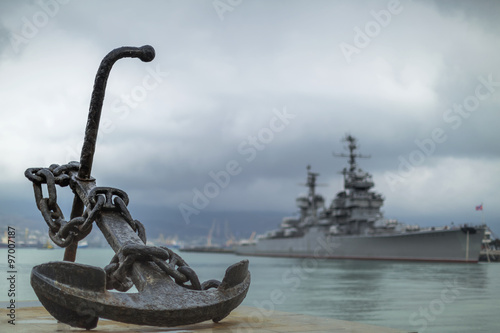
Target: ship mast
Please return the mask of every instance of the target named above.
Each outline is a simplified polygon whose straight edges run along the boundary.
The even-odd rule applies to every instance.
[[[313,216],[316,217],[316,208],[315,195],[316,179],[318,175],[319,177],[319,173],[315,173],[310,171],[312,166],[308,165],[307,168],[308,175],[307,182],[305,185],[309,188],[309,199],[312,205]]]
[[[358,149],[357,140],[356,138],[349,134],[345,134],[347,135],[340,141],[345,142],[349,142],[347,147],[349,150],[349,154],[337,153],[333,153],[334,156],[341,157],[349,157],[349,172],[345,167],[341,172],[344,176],[344,185],[347,184],[348,176],[354,176],[357,166],[356,162],[356,158],[370,158],[370,155],[363,155],[355,152]]]

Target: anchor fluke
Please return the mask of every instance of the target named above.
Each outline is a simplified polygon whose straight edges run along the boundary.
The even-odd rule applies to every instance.
[[[138,293],[131,293],[111,292],[106,290],[106,272],[100,268],[72,262],[51,262],[35,266],[32,271],[31,278],[31,284],[42,304],[53,317],[62,322],[72,326],[88,329],[96,328],[99,317],[133,324],[159,326],[175,326],[195,323],[206,320],[220,321],[242,302],[248,291],[250,283],[250,274],[248,270],[248,261],[244,260],[229,267],[226,272],[223,281],[217,289],[205,290],[191,290],[180,286],[167,277],[153,282],[150,287]]]
[[[239,262],[228,267],[222,282],[218,288],[222,290],[228,289],[238,285],[243,282],[246,277],[248,273],[248,269],[249,261],[247,260],[243,260]]]
[[[71,304],[75,297],[83,291],[87,291],[101,293],[105,291],[105,271],[97,267],[76,263],[61,261],[63,262],[51,262],[35,266],[32,270],[31,277],[31,284],[37,296],[43,305],[54,318],[71,326],[80,328],[91,329],[96,327],[99,319],[94,310],[85,308],[84,304]],[[72,300],[63,296],[68,294],[68,288],[72,289]]]

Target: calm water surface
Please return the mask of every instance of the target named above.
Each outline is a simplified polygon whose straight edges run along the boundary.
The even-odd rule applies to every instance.
[[[249,257],[252,280],[250,290],[243,304],[257,308],[253,319],[268,315],[275,310],[353,321],[421,332],[500,332],[500,264],[467,264],[415,263],[380,261],[328,260]],[[63,250],[16,249],[17,279],[17,302],[37,299],[29,283],[29,273],[35,264],[62,259]],[[215,278],[221,280],[227,266],[245,258],[230,254],[181,253],[181,255],[199,275],[201,281]],[[106,266],[114,253],[111,249],[87,249],[78,250],[77,262],[102,267]],[[0,301],[8,301],[6,278],[0,278]],[[6,251],[2,248],[1,270],[7,276]]]

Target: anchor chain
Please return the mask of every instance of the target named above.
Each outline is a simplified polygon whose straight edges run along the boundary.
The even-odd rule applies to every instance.
[[[146,243],[146,235],[144,226],[141,222],[132,218],[127,207],[129,200],[127,194],[123,191],[115,188],[107,187],[94,187],[88,195],[89,203],[82,216],[72,218],[70,221],[66,221],[62,211],[57,202],[57,194],[56,185],[64,187],[71,185],[69,172],[78,172],[80,165],[78,162],[71,162],[64,165],[53,164],[47,168],[30,168],[25,171],[25,176],[33,183],[34,193],[36,204],[49,228],[49,236],[52,241],[60,247],[66,247],[75,241],[79,241],[83,239],[91,232],[93,223],[96,219],[100,211],[106,209],[119,211],[129,225],[138,235],[143,242]],[[43,197],[42,184],[46,184],[48,197]]]
[[[56,185],[63,187],[70,185],[70,177],[69,172],[79,170],[79,162],[71,162],[63,165],[53,164],[47,168],[30,168],[25,171],[25,175],[33,184],[34,193],[36,204],[49,228],[49,237],[55,244],[61,247],[67,247],[75,240],[79,241],[86,237],[92,230],[92,224],[104,203],[102,199],[86,209],[82,216],[73,218],[69,221],[64,220],[64,216],[57,202],[57,194]],[[43,197],[42,184],[47,184],[48,197]]]
[[[106,272],[106,289],[115,289],[119,291],[127,291],[134,285],[129,276],[130,269],[135,262],[153,262],[179,285],[188,289],[199,290],[206,290],[210,288],[216,288],[222,283],[217,280],[208,280],[201,284],[197,275],[181,257],[170,249],[166,247],[159,247],[133,244],[129,244],[122,247],[115,255],[112,259],[109,265],[104,268]],[[189,282],[191,284],[185,285]]]

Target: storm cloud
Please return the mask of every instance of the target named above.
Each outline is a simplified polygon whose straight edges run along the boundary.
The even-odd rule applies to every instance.
[[[373,174],[376,187],[385,197],[385,215],[422,226],[481,222],[481,215],[473,208],[483,202],[485,222],[499,234],[500,156],[499,141],[500,71],[498,60],[500,53],[500,3],[493,1],[225,1],[71,1],[43,0],[0,3],[0,155],[0,220],[15,216],[30,219],[38,218],[30,183],[22,175],[26,168],[79,160],[94,77],[101,59],[115,47],[151,45],[156,49],[156,58],[148,64],[131,58],[118,61],[109,77],[93,171],[99,185],[118,187],[128,192],[134,205],[144,212],[161,207],[172,211],[172,219],[183,221],[181,206],[197,209],[196,218],[202,219],[207,212],[269,211],[293,213],[295,196],[304,191],[307,164],[320,174],[319,182],[329,185],[318,189],[329,202],[342,187],[340,172],[347,160],[333,157],[331,152],[345,152],[341,138],[348,132],[359,139],[361,153],[372,155],[359,161],[359,166]],[[209,201],[195,203],[197,191]]]

